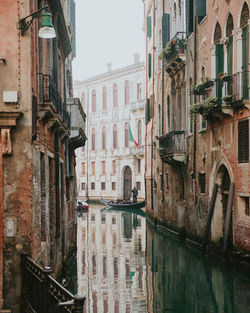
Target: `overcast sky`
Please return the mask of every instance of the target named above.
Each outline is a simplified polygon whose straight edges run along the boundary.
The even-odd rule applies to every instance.
[[[143,25],[143,5],[142,0],[76,0],[76,52],[77,56],[73,62],[73,80],[83,80],[96,75],[106,72],[108,62],[112,62],[112,69],[116,69],[125,66],[133,64],[133,54],[137,52],[140,53],[140,61],[145,60],[145,51],[144,34],[142,29]]]

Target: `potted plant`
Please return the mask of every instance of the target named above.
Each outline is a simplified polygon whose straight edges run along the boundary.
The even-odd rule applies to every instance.
[[[223,97],[222,96],[222,101],[226,103],[229,103],[233,101],[233,95],[228,95]]]
[[[225,76],[223,72],[219,72],[221,73],[218,73],[218,78],[222,80],[224,77]]]
[[[178,39],[177,44],[178,44],[179,52],[180,53],[184,53],[184,52],[186,49],[186,39],[182,38],[180,39]]]
[[[232,80],[232,75],[227,75],[225,74],[222,79],[223,82],[227,82]]]
[[[215,113],[221,112],[221,105],[217,97],[215,98],[208,98],[204,100],[199,103],[194,104],[190,106],[189,111],[190,114],[199,114],[203,116],[203,118],[207,119],[207,120],[212,118],[214,112]]]
[[[173,54],[174,50],[174,47],[169,41],[166,46],[166,48],[164,48],[159,56],[160,59],[166,58],[167,59]]]
[[[214,81],[213,81],[208,78],[206,78],[204,82],[198,85],[193,88],[193,93],[197,95],[202,95],[206,93],[206,89],[207,89],[213,86],[214,85]]]

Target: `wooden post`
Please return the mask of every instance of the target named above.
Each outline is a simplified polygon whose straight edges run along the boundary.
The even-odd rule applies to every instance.
[[[223,241],[223,251],[224,253],[227,249],[229,232],[231,223],[232,213],[233,202],[234,194],[234,190],[235,184],[233,183],[230,184],[229,195],[227,205],[226,218],[225,223],[225,227]]]
[[[75,295],[77,296],[74,296],[74,311],[72,312],[77,313],[83,313],[83,309],[85,300],[85,297],[79,295]]]
[[[209,211],[207,221],[204,235],[203,240],[202,246],[203,250],[205,249],[208,241],[208,238],[211,227],[211,223],[213,215],[215,204],[216,199],[218,191],[218,185],[219,184],[215,183],[213,189],[212,197]]]
[[[48,277],[52,272],[51,268],[49,267],[44,267],[43,271],[45,275],[44,281],[43,283],[43,287],[42,304],[42,312],[46,313],[50,312],[50,307],[49,296],[48,289],[49,285],[48,282],[49,278]]]

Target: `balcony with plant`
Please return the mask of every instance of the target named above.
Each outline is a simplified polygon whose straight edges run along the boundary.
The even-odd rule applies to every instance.
[[[205,81],[198,85],[193,88],[193,94],[198,95],[203,95],[207,93],[208,89],[212,87],[213,86],[215,82],[212,80],[208,78],[206,78]]]
[[[189,111],[189,112],[192,116],[193,113],[195,115],[200,114],[204,119],[208,120],[212,120],[213,118],[218,116],[218,113],[222,113],[222,108],[221,103],[217,97],[210,97],[198,103],[196,103],[190,106]]]

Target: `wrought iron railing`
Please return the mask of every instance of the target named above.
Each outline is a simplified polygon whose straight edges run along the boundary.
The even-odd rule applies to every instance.
[[[161,156],[165,156],[170,154],[181,153],[185,153],[186,151],[186,136],[185,131],[172,131],[163,136],[159,137],[159,151]]]
[[[68,112],[63,104],[62,99],[56,85],[51,76],[46,74],[40,73],[38,73],[39,81],[39,102],[42,103],[52,103],[57,113],[62,117],[63,121],[67,127],[69,130],[70,128],[70,117]]]
[[[85,299],[83,296],[74,296],[60,284],[51,276],[51,272],[50,268],[42,268],[39,266],[24,253],[22,256],[22,292],[21,313],[27,312],[40,313],[56,313],[54,312],[63,313],[82,313]]]

